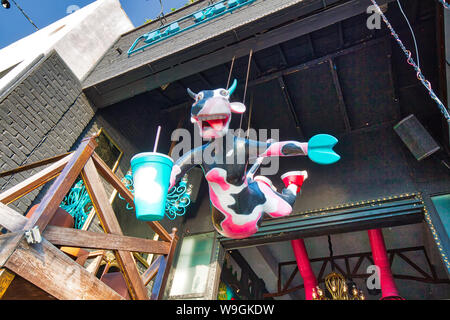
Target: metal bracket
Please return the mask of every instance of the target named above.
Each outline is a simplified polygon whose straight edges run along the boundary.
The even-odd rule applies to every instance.
[[[41,243],[42,241],[41,233],[40,232],[38,226],[33,227],[35,228],[25,231],[25,237],[28,243],[31,244]]]

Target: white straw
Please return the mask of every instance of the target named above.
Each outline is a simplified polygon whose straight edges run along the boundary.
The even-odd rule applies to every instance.
[[[160,132],[161,130],[161,126],[158,126],[157,134],[156,136],[155,143],[154,147],[153,152],[156,152],[159,140]]]

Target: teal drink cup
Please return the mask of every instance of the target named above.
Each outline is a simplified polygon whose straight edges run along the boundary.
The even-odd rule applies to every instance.
[[[171,172],[173,164],[173,160],[167,155],[155,152],[146,152],[135,155],[131,160],[131,168],[133,177],[135,210],[137,219],[144,221],[158,221],[164,218],[165,211],[166,199],[170,181]]]

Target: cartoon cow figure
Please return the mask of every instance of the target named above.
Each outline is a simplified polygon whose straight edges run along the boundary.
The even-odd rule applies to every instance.
[[[225,237],[236,239],[246,238],[256,233],[264,214],[274,218],[286,216],[291,213],[296,197],[303,183],[308,177],[306,171],[293,171],[285,173],[281,177],[286,187],[279,194],[267,177],[254,175],[265,157],[308,155],[311,160],[323,164],[332,164],[341,158],[331,149],[337,142],[337,138],[327,135],[318,135],[314,137],[307,143],[302,143],[295,141],[273,142],[261,142],[233,136],[231,147],[229,140],[225,139],[231,119],[231,113],[243,114],[247,108],[241,103],[228,101],[237,85],[236,79],[229,89],[204,90],[196,94],[189,89],[188,93],[195,101],[192,106],[191,113],[191,120],[198,128],[201,136],[209,142],[188,152],[178,159],[172,169],[169,189],[175,185],[190,169],[196,165],[195,159],[204,159],[204,154],[213,154],[213,160],[206,161],[202,160],[201,166],[209,186],[210,199],[215,208],[212,218],[215,229]],[[257,154],[258,158],[254,165],[248,170],[250,155]],[[243,163],[237,163],[236,159],[245,159]],[[216,150],[225,150],[220,153]]]

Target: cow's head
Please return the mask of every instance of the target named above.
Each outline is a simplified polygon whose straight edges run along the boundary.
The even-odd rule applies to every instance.
[[[237,80],[234,80],[233,83],[229,89],[204,90],[197,93],[192,92],[189,88],[187,90],[189,94],[195,101],[192,106],[191,113],[191,122],[196,123],[199,129],[200,135],[205,139],[210,139],[222,137],[227,134],[232,112],[241,114],[245,112],[246,108],[244,104],[237,102],[230,102],[229,99],[236,88],[237,84]]]

